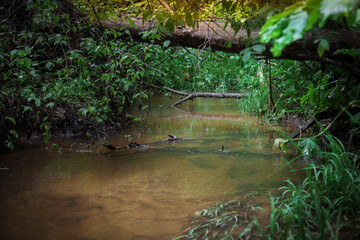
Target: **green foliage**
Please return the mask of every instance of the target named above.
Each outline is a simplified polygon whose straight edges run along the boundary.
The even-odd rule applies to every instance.
[[[88,26],[81,16],[76,15],[76,11],[70,11],[63,1],[53,1],[41,0],[28,5],[23,14],[30,16],[27,25],[10,19],[4,19],[1,26],[5,31],[1,32],[0,45],[0,55],[2,59],[0,63],[1,74],[0,101],[0,111],[3,116],[0,120],[1,144],[12,150],[16,139],[22,137],[30,137],[32,133],[42,134],[47,143],[57,127],[66,126],[72,128],[74,132],[84,133],[89,132],[94,137],[99,137],[105,133],[104,128],[112,126],[120,126],[125,118],[123,114],[125,105],[147,96],[143,93],[136,98],[132,97],[140,92],[137,90],[138,84],[144,73],[143,58],[147,50],[139,51],[143,45],[133,42],[131,37],[125,38],[119,29],[110,29],[101,33]]]
[[[282,195],[272,199],[272,212],[270,220],[270,225],[263,229],[259,226],[263,239],[289,239],[338,239],[340,230],[345,226],[353,224],[352,219],[360,214],[360,186],[359,184],[360,174],[358,162],[359,160],[358,156],[345,151],[343,144],[337,139],[329,134],[325,134],[326,142],[330,151],[321,153],[326,163],[318,165],[312,164],[306,168],[307,176],[303,182],[297,186],[296,184],[288,180],[288,186],[280,188]],[[308,157],[310,153],[320,154],[320,148],[314,139],[309,139],[303,141],[300,145],[304,151],[303,156]]]
[[[117,14],[115,10],[120,1],[117,0],[73,0],[74,3],[77,8],[88,16],[90,21],[93,22],[97,23],[97,24],[102,21],[102,20],[111,18],[115,20],[117,16]]]
[[[276,138],[273,145],[273,152],[277,152],[280,151],[281,153],[285,153],[287,149],[286,145],[288,141],[288,140],[280,138]]]
[[[246,98],[243,99],[240,103],[240,111],[246,113],[253,114],[251,115],[263,116],[268,113],[270,113],[270,111],[268,101],[268,96],[269,92],[267,87],[261,86],[259,88],[260,82],[259,84],[258,79],[254,78],[254,85],[256,86],[250,86],[253,88],[247,88],[250,92],[250,96]]]
[[[90,19],[94,19],[97,16],[100,21],[119,13],[133,25],[133,20],[128,16],[142,16],[144,20],[155,20],[158,24],[158,31],[172,33],[177,26],[182,26],[186,25],[194,28],[200,20],[216,19],[225,22],[226,27],[230,24],[237,34],[241,27],[245,28],[249,34],[255,29],[261,27],[268,17],[280,11],[285,7],[297,1],[295,0],[279,0],[263,1],[259,0],[247,1],[243,0],[239,1],[230,1],[218,0],[214,1],[200,0],[192,0],[188,1],[180,0],[165,0],[159,1],[155,0],[139,1],[128,1],[80,0],[75,1],[81,5],[82,9],[91,16],[96,15]],[[99,5],[99,10],[93,7]],[[98,12],[98,14],[93,13]]]
[[[303,155],[307,157],[316,158],[320,158],[321,156],[321,149],[318,144],[318,140],[317,139],[313,137],[308,137],[310,138],[306,138],[299,143],[298,146],[301,150]]]
[[[162,49],[155,46],[151,46],[151,50],[144,57],[149,60],[148,65],[152,68],[145,74],[146,79],[157,85],[164,85],[174,89],[192,91],[211,91],[222,92],[234,90],[244,90],[251,80],[249,75],[245,74],[250,65],[246,66],[242,65],[241,57],[235,54],[218,53],[214,53],[209,50],[203,51],[191,49],[179,48],[174,48]]]
[[[289,7],[284,11],[268,19],[261,29],[260,33],[262,42],[266,43],[274,39],[274,44],[271,51],[275,57],[280,56],[283,49],[294,41],[301,39],[306,31],[313,29],[316,23],[319,27],[323,27],[328,20],[338,20],[345,16],[348,27],[354,27],[358,25],[360,18],[360,2],[356,0],[348,0],[344,1],[340,0],[309,0],[307,1],[298,2]],[[330,48],[328,41],[323,39],[314,43],[319,43],[318,52],[321,57],[323,55],[325,50],[329,50]]]
[[[233,201],[217,203],[216,205],[210,208],[201,210],[201,211],[195,213],[195,217],[192,221],[192,226],[188,229],[186,234],[173,239],[211,239],[215,240],[220,239],[243,239],[249,236],[254,227],[252,216],[256,209],[256,207],[250,204],[244,198],[244,201],[239,201],[233,200]]]

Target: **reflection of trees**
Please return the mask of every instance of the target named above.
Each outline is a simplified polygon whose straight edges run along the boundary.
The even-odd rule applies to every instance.
[[[173,106],[173,108],[185,114],[190,115],[195,118],[202,118],[220,120],[218,119],[225,120],[230,120],[239,119],[243,119],[243,116],[241,115],[220,114],[203,114],[197,113],[193,111],[186,110],[179,107]],[[173,116],[169,116],[169,118],[173,117],[175,118],[184,116],[182,115],[175,115]]]

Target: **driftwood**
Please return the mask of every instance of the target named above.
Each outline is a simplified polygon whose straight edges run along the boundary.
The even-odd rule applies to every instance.
[[[301,125],[299,130],[289,135],[289,139],[293,139],[299,136],[301,133],[305,131],[311,127],[318,121],[320,121],[326,119],[333,118],[338,114],[340,110],[338,109],[328,109],[326,110],[316,114],[313,118],[302,125]],[[348,109],[348,112],[353,115],[354,115],[358,112],[358,108],[354,107],[352,107]],[[341,114],[343,115],[337,120],[346,120],[350,117],[345,114]]]
[[[143,150],[150,148],[154,148],[148,145],[153,144],[164,142],[172,142],[182,140],[190,140],[187,138],[183,138],[177,137],[173,135],[168,135],[170,138],[164,140],[148,143],[144,144],[140,144],[135,142],[130,142],[127,146],[123,147],[118,147],[108,143],[104,142],[103,145],[104,146],[111,150],[117,150],[129,148],[137,148]]]
[[[146,83],[144,81],[144,84],[153,88],[159,89],[163,89],[169,92],[179,95],[185,96],[185,97],[171,105],[173,107],[183,103],[189,100],[193,100],[195,98],[235,98],[239,99],[248,96],[247,94],[239,93],[222,93],[202,92],[197,92],[187,93],[179,91],[166,87],[160,87],[152,84]]]

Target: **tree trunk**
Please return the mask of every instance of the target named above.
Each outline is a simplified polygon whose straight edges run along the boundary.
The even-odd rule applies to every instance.
[[[267,62],[269,69],[269,109],[271,113],[273,113],[275,109],[274,108],[274,103],[272,93],[272,81],[271,68],[271,64],[269,60]]]
[[[322,62],[344,68],[360,77],[360,70],[359,66],[353,64],[354,60],[350,56],[341,54],[333,55],[336,50],[343,48],[347,49],[356,48],[360,48],[360,31],[345,30],[337,29],[320,29],[319,34],[315,35],[309,32],[305,33],[303,39],[294,42],[284,49],[280,58],[283,59],[300,60],[298,61],[310,60]],[[171,40],[171,46],[179,46],[190,47],[200,49],[205,49],[210,46],[213,51],[222,51],[226,52],[237,53],[246,48],[246,42],[248,38],[255,39],[259,38],[259,31],[253,31],[249,37],[244,29],[235,34],[234,30],[228,26],[224,29],[225,25],[221,22],[211,21],[200,21],[197,29],[186,27],[176,28],[172,34],[164,34],[162,40]],[[102,25],[109,28],[114,27],[124,28],[136,41],[149,41],[142,38],[142,32],[156,28],[156,23],[149,21],[144,21],[140,18],[132,18],[134,25],[130,25],[129,21],[120,19],[116,22],[108,21]],[[325,52],[322,58],[318,56],[317,45],[313,42],[321,37],[325,37],[330,42],[331,50]],[[270,51],[270,45],[266,45],[266,50],[258,55],[268,58],[272,58]],[[231,47],[226,47],[227,41],[231,41]]]

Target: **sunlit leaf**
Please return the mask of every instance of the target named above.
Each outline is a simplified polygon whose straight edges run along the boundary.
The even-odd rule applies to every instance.
[[[185,21],[187,26],[193,27],[194,26],[194,22],[191,14],[192,13],[186,12],[185,17]]]
[[[170,45],[171,42],[168,40],[167,40],[163,42],[163,47],[166,48]]]
[[[340,17],[344,15],[348,15],[351,11],[355,11],[360,5],[360,2],[357,0],[322,0],[320,9],[320,13],[324,16],[320,26],[324,26],[325,22],[329,18],[336,20],[340,18]]]
[[[318,139],[314,138],[315,137],[311,137],[303,140],[298,144],[299,148],[302,149],[302,153],[306,156],[312,157],[316,158],[321,156],[321,153],[322,151],[318,144]]]
[[[288,140],[280,138],[276,138],[275,140],[272,148],[273,152],[278,152],[280,151],[281,153],[285,153],[287,149],[286,147],[287,141],[288,143]]]

